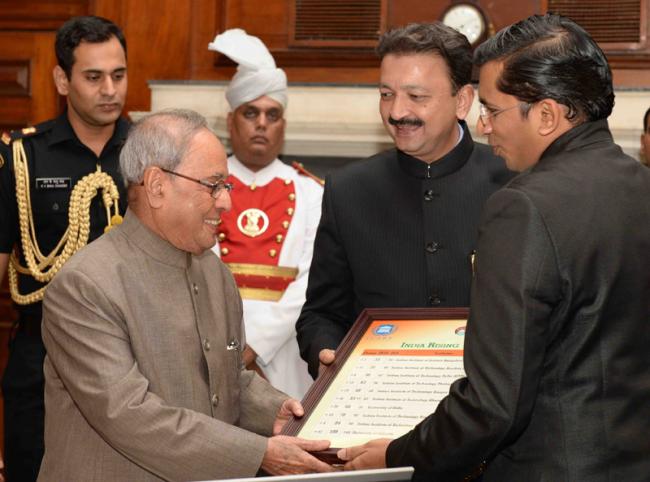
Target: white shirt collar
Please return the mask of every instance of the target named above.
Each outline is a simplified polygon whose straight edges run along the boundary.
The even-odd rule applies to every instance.
[[[459,136],[456,145],[457,145],[462,141],[464,134],[464,130],[460,123],[457,123],[458,128],[459,132]]]
[[[235,155],[231,155],[228,159],[228,164],[229,172],[247,185],[255,184],[259,186],[263,186],[267,184],[277,177],[282,177],[285,165],[278,159],[273,160],[270,164],[256,172],[253,171],[246,167],[242,162],[237,159]]]

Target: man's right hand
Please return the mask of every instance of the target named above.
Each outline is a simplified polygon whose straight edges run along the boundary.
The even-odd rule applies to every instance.
[[[326,368],[334,362],[335,358],[335,351],[331,349],[322,349],[319,353],[319,367],[318,376],[320,376]]]
[[[271,475],[285,475],[335,471],[333,467],[317,459],[306,451],[320,451],[325,450],[330,447],[330,442],[326,440],[307,440],[295,437],[279,435],[268,439],[267,448],[262,461],[261,469]]]

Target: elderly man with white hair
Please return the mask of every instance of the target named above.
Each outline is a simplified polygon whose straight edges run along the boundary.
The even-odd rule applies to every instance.
[[[253,476],[260,470],[273,475],[333,470],[306,452],[327,449],[328,441],[309,441],[277,434],[290,416],[304,414],[301,404],[273,388],[256,374],[242,368],[241,346],[245,343],[241,303],[231,275],[210,249],[215,244],[215,228],[221,214],[230,208],[225,151],[216,136],[208,129],[204,118],[192,111],[176,110],[152,114],[135,123],[120,154],[120,169],[128,187],[129,208],[122,223],[69,259],[47,289],[43,307],[43,338],[47,353],[45,360],[45,453],[38,481],[120,481],[203,480]]]
[[[209,48],[220,52],[240,64],[225,94],[231,109],[227,121],[233,154],[228,158],[229,182],[234,185],[232,211],[223,214],[218,230],[218,245],[215,250],[233,273],[243,299],[247,344],[244,350],[244,359],[248,366],[261,372],[274,386],[296,398],[301,398],[312,382],[305,363],[300,357],[296,339],[295,324],[304,301],[316,230],[319,222],[323,185],[301,167],[292,168],[278,159],[284,140],[285,121],[284,114],[287,103],[287,80],[285,72],[277,67],[271,54],[261,41],[240,29],[233,29],[216,36]]]

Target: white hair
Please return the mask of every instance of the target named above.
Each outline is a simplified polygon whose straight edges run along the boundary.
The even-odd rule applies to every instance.
[[[207,128],[206,118],[194,111],[186,109],[167,109],[147,115],[133,124],[120,154],[120,170],[126,186],[133,184],[140,184],[143,180],[145,170],[151,166],[157,166],[169,170],[175,170],[184,157],[191,141],[200,130]]]

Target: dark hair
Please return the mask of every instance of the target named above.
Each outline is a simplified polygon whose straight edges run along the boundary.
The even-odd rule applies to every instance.
[[[648,130],[648,126],[650,114],[650,108],[648,108],[645,113],[643,119],[643,126],[644,132],[645,134]]]
[[[552,99],[568,107],[567,119],[572,122],[593,121],[606,118],[611,114],[614,103],[614,96],[611,71],[604,53],[586,31],[570,19],[554,14],[532,16],[505,28],[479,46],[474,55],[474,64],[481,66],[490,61],[496,60],[503,61],[503,70],[497,84],[498,90],[530,104],[546,98]]]
[[[78,17],[74,17],[65,22],[57,31],[55,45],[55,50],[58,64],[65,72],[68,78],[70,78],[72,67],[75,61],[74,56],[74,50],[79,46],[81,42],[98,43],[106,42],[113,37],[117,38],[124,50],[125,56],[127,51],[126,40],[120,28],[115,24],[109,20],[98,16],[82,16]]]
[[[406,26],[389,30],[381,36],[376,51],[381,60],[388,54],[403,55],[430,53],[440,56],[445,62],[449,71],[453,94],[457,92],[459,88],[471,82],[472,64],[471,46],[464,35],[438,21],[433,23],[413,23]]]

